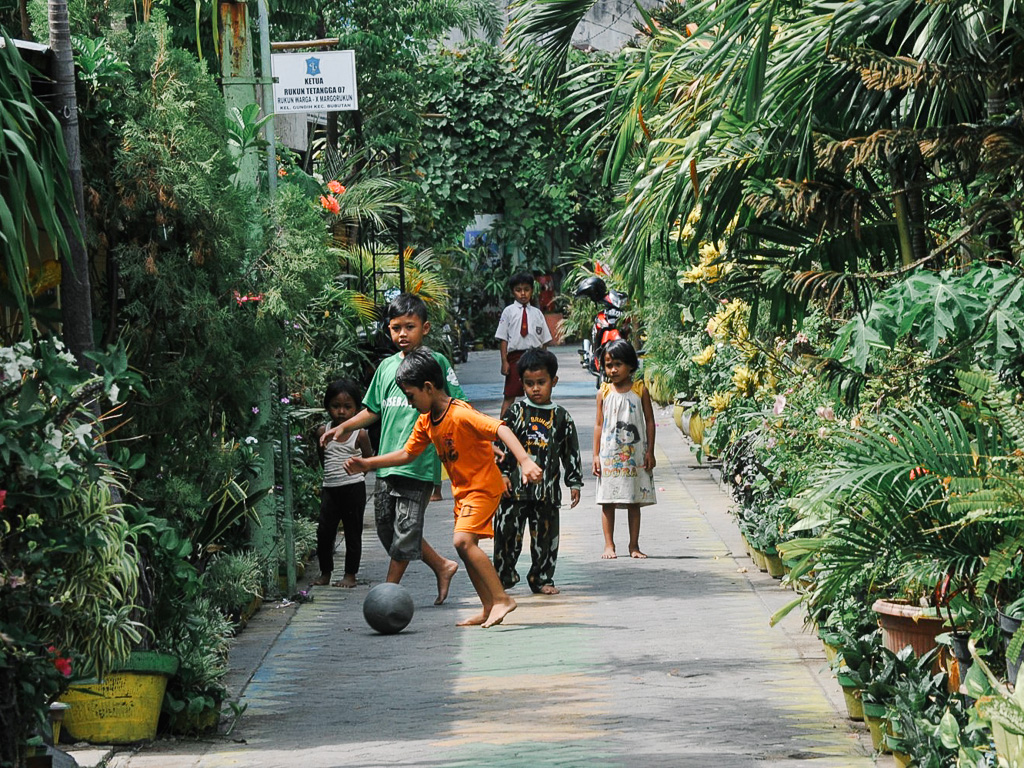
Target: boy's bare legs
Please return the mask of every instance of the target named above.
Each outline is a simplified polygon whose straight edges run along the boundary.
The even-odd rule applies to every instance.
[[[445,558],[435,551],[424,538],[422,542],[422,558],[435,574],[437,581],[438,595],[434,604],[439,605],[443,603],[447,597],[452,579],[460,566],[456,561]]]
[[[437,579],[438,595],[433,604],[438,605],[443,603],[447,597],[452,579],[459,567],[457,562],[440,556],[429,544],[425,539],[421,541],[422,559],[434,573]],[[399,584],[410,562],[392,558],[389,565],[386,582]]]
[[[602,555],[602,559],[613,559],[617,558],[613,538],[615,518],[615,505],[602,505],[602,527],[605,543],[605,547]]]
[[[479,535],[460,531],[455,533],[453,543],[465,565],[469,576],[482,602],[482,612],[457,624],[461,626],[479,625],[485,628],[500,624],[508,614],[516,609],[517,604],[505,591],[491,561],[485,552],[479,546]]]
[[[629,537],[629,546],[628,550],[631,557],[638,559],[646,559],[647,555],[640,550],[638,541],[639,537],[641,513],[639,506],[633,505],[627,506]]]

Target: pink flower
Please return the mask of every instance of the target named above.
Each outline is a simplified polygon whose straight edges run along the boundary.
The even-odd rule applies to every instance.
[[[6,509],[6,503],[5,505],[6,497],[8,492],[5,488],[0,491],[0,510]]]
[[[777,416],[782,414],[785,408],[787,401],[785,395],[776,395],[775,401],[773,407],[773,413]]]
[[[336,198],[332,196],[320,196],[320,201],[323,208],[329,212],[335,214],[340,213],[340,206]]]
[[[346,188],[336,180],[333,180],[328,182],[326,186],[331,193],[335,195],[340,195],[346,193]]]
[[[828,421],[835,420],[835,414],[832,406],[819,406],[815,411],[817,416]]]

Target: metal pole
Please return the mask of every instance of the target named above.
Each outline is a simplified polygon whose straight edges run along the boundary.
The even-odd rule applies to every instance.
[[[283,502],[282,526],[284,538],[287,593],[285,597],[290,598],[296,594],[296,573],[293,500],[291,472],[291,445],[289,407],[285,401],[288,397],[285,382],[283,365],[279,361],[278,368],[278,385],[279,397],[282,406],[281,415],[281,479]]]
[[[274,122],[274,105],[271,48],[269,28],[269,13],[266,0],[259,0],[258,5],[260,41],[260,50],[262,83],[263,111],[269,118],[264,126],[264,137],[268,144],[267,153],[268,191],[271,204],[276,193],[277,181],[276,138]]]

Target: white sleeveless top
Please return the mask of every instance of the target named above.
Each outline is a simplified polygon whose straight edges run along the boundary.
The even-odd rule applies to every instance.
[[[345,473],[344,464],[350,458],[362,455],[357,443],[359,430],[351,432],[345,441],[331,441],[324,448],[324,466],[323,487],[335,487],[362,482],[364,481],[364,473],[349,474]],[[328,422],[327,427],[331,426]]]

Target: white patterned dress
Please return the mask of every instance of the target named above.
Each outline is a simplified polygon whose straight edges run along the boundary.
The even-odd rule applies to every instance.
[[[644,458],[646,451],[646,422],[642,406],[641,394],[645,385],[641,379],[626,393],[618,393],[613,386],[607,383],[602,386],[603,402],[603,422],[601,432],[599,457],[601,469],[597,490],[597,503],[602,504],[649,506],[657,502],[651,473],[644,469]]]

